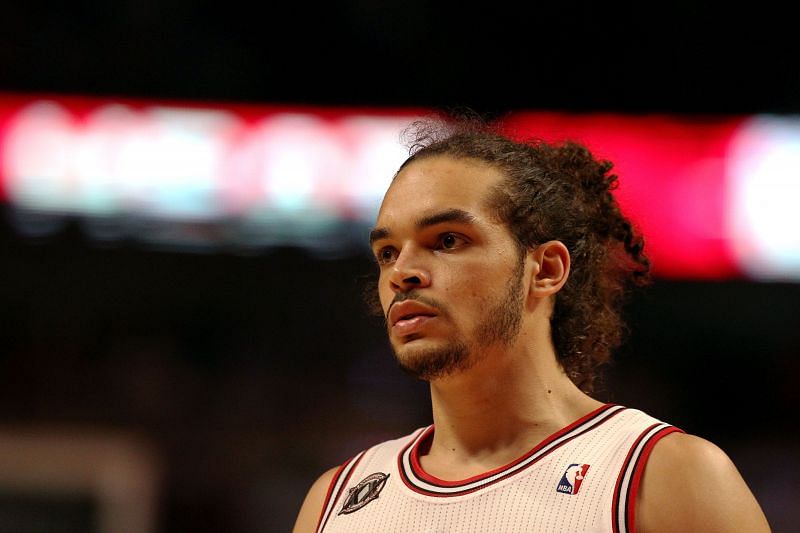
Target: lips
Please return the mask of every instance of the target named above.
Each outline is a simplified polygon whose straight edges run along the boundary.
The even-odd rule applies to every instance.
[[[420,333],[427,323],[438,316],[438,312],[434,308],[413,300],[405,300],[391,306],[388,317],[388,321],[390,325],[391,335],[398,337],[406,337]]]
[[[407,322],[412,321],[418,318],[427,317],[434,317],[438,315],[436,310],[424,304],[411,300],[407,300],[397,303],[391,306],[388,317],[389,324],[393,327],[397,326],[401,322]]]

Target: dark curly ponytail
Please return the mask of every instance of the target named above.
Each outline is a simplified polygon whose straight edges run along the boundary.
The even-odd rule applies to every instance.
[[[542,242],[558,240],[565,244],[571,255],[571,272],[568,281],[556,296],[551,322],[552,339],[559,361],[573,382],[586,392],[593,392],[598,367],[609,361],[612,351],[621,343],[624,330],[621,309],[624,297],[630,287],[647,283],[649,274],[649,262],[643,251],[643,241],[621,211],[612,193],[617,185],[617,176],[610,174],[612,163],[597,161],[585,147],[576,143],[550,144],[540,141],[517,142],[472,122],[443,129],[439,123],[416,123],[405,135],[412,154],[403,166],[414,160],[440,155],[481,160],[503,171],[508,178],[494,190],[489,204],[514,235],[522,253]]]

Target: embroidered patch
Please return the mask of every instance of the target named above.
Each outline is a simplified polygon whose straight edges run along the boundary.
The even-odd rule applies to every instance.
[[[587,464],[570,464],[567,468],[557,486],[557,492],[561,493],[574,495],[577,494],[590,466]]]
[[[361,481],[354,487],[350,488],[346,496],[341,511],[337,514],[348,514],[357,511],[372,501],[376,499],[384,487],[389,476],[390,475],[378,472],[368,476]]]

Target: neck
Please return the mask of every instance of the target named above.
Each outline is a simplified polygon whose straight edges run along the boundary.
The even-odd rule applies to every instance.
[[[439,379],[431,383],[433,417],[436,429],[429,453],[423,460],[423,466],[430,474],[447,479],[462,479],[504,465],[522,455],[543,439],[577,419],[602,405],[579,390],[565,374],[556,360],[551,343],[537,349],[523,349],[531,341],[522,334],[513,347],[503,349],[497,348],[484,351],[472,367],[458,374]]]

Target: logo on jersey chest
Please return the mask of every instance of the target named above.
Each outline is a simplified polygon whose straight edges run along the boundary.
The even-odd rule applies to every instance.
[[[349,489],[344,501],[342,508],[339,514],[348,514],[358,510],[377,498],[379,494],[383,489],[389,476],[390,475],[378,472],[366,477],[355,486]]]
[[[561,493],[574,495],[577,494],[585,477],[590,465],[586,464],[569,464],[557,486],[557,492]]]

